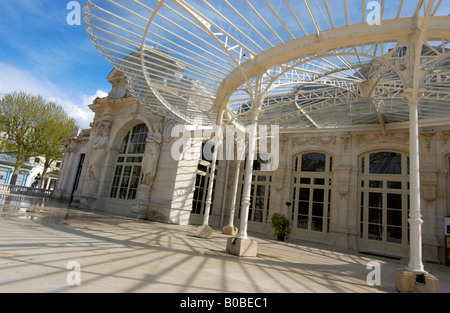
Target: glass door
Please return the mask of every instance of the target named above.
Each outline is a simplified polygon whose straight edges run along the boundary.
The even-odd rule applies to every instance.
[[[210,155],[207,152],[213,149],[209,143],[202,143],[202,149],[201,160],[199,160],[196,177],[194,193],[193,196],[192,209],[190,217],[190,223],[195,225],[200,224],[203,222],[204,215],[206,207],[206,202],[207,198],[210,179],[211,163]],[[214,180],[212,188],[213,189],[212,193],[211,206],[209,214],[211,217],[212,215],[214,204],[214,194],[216,182],[217,168],[215,171]],[[218,160],[216,164],[218,166]]]
[[[331,197],[332,173],[332,157],[321,153],[306,153],[294,157],[294,163],[292,179],[292,206],[290,216],[294,236],[307,240],[322,242],[325,234],[329,232]]]
[[[358,243],[360,250],[388,255],[399,256],[403,256],[408,253],[408,227],[409,193],[408,160],[407,156],[401,154],[388,152],[372,153],[361,158],[360,201],[360,231]]]

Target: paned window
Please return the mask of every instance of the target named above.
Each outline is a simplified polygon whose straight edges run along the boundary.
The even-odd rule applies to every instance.
[[[329,232],[331,200],[332,170],[332,157],[326,154],[313,152],[294,156],[292,203],[290,218],[295,228],[313,232]]]
[[[121,144],[114,173],[110,194],[111,198],[132,200],[136,198],[137,190],[142,178],[142,163],[145,151],[146,141],[149,130],[145,124],[139,124],[127,133]]]

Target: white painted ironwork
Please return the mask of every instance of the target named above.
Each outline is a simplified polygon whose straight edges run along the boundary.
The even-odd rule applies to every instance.
[[[130,91],[139,100],[155,111],[175,119],[189,122],[200,121],[205,124],[213,124],[217,118],[217,112],[224,108],[232,117],[232,121],[243,126],[250,125],[251,120],[246,113],[252,98],[252,89],[258,74],[254,69],[265,72],[263,85],[265,101],[260,123],[277,124],[282,128],[335,127],[357,124],[384,124],[409,120],[408,105],[401,99],[404,88],[413,88],[413,80],[427,90],[419,108],[419,119],[450,115],[449,82],[450,65],[448,36],[450,3],[442,0],[432,2],[426,29],[421,27],[429,2],[421,0],[383,1],[352,1],[302,0],[228,1],[196,0],[192,1],[164,0],[88,0],[84,8],[86,27],[92,41],[104,56],[128,77]],[[420,72],[415,71],[412,56],[416,39],[414,34],[419,25],[425,43],[421,55],[414,57],[419,59]],[[370,24],[375,15],[380,23]],[[236,90],[247,90],[243,94]]]

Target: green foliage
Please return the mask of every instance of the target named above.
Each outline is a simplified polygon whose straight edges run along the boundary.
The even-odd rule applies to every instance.
[[[273,229],[274,227],[275,234],[279,240],[284,240],[291,232],[290,222],[288,218],[287,217],[283,215],[278,213],[274,213],[271,220],[272,224]]]
[[[0,139],[0,152],[10,152],[15,151],[15,147],[14,143],[10,141],[7,139]]]
[[[35,96],[24,92],[14,92],[5,95],[0,102],[0,130],[7,133],[9,142],[11,142],[15,151],[17,151],[17,160],[15,168],[15,175],[19,172],[20,168],[27,158],[35,156],[43,156],[53,161],[63,156],[65,144],[63,138],[69,136],[76,125],[75,120],[69,117],[62,107],[53,102],[48,102],[40,95]]]
[[[37,150],[38,155],[45,157],[44,167],[42,175],[46,173],[52,162],[56,161],[63,156],[65,150],[66,142],[62,139],[70,136],[74,128],[77,128],[76,122],[73,118],[69,117],[62,107],[52,102],[48,102],[46,108],[46,113],[41,122],[44,129],[42,132],[43,135],[40,139],[39,146]]]

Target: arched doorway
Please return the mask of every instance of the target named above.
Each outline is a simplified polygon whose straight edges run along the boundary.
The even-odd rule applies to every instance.
[[[408,255],[409,233],[408,219],[409,205],[409,158],[407,154],[398,152],[384,151],[379,152],[369,152],[359,157],[360,167],[359,192],[359,210],[360,222],[358,244],[359,250],[370,252],[401,257]]]

